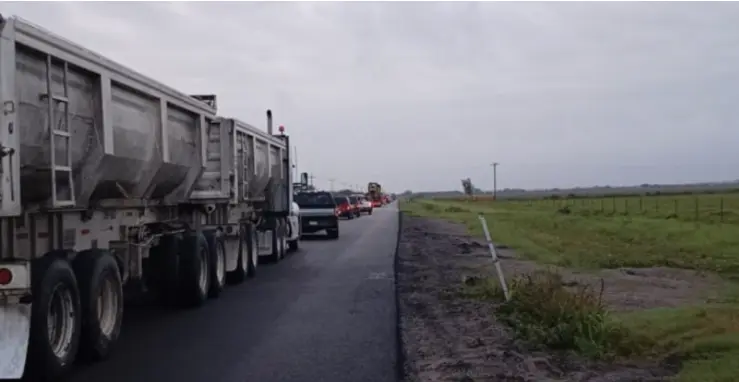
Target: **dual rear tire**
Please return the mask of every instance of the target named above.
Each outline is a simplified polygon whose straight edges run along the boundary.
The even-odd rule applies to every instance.
[[[32,265],[32,291],[31,324],[26,371],[26,377],[35,381],[54,381],[67,374],[77,359],[93,361],[103,360],[110,355],[120,335],[124,306],[123,286],[120,268],[115,257],[106,250],[91,249],[78,253],[71,262],[67,251],[56,251],[34,261]],[[226,254],[222,236],[192,233],[185,236],[173,235],[163,236],[158,247],[152,248],[149,263],[150,285],[164,301],[173,301],[183,307],[198,307],[210,297],[218,297],[225,286],[227,276],[242,280],[256,274],[256,243],[253,230],[247,229],[250,240],[241,240],[239,251],[239,264],[234,272],[226,272]]]
[[[237,265],[234,270],[227,273],[228,282],[231,284],[240,284],[247,278],[253,278],[256,274],[258,259],[256,232],[251,225],[245,224],[241,228],[241,234],[238,245]]]
[[[280,220],[276,224],[270,235],[272,253],[268,256],[266,256],[266,261],[270,263],[276,263],[284,259],[287,253],[289,245],[287,238],[289,228],[285,221]]]
[[[214,261],[205,235],[192,232],[184,235],[167,235],[162,237],[159,244],[151,249],[146,272],[147,284],[165,305],[174,305],[182,307],[196,307],[201,306],[212,292],[211,285],[211,275],[216,271],[211,265]]]
[[[32,288],[33,298],[30,334],[26,373],[32,380],[52,381],[66,374],[78,357],[87,360],[101,360],[108,356],[119,336],[122,322],[123,306],[122,282],[118,265],[114,257],[106,251],[94,249],[80,252],[70,264],[64,251],[53,252],[35,261],[32,266]]]

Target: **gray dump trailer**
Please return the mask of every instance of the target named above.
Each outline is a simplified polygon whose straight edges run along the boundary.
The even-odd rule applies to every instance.
[[[0,379],[28,376],[49,380],[66,373],[79,355],[95,359],[106,358],[118,339],[124,314],[124,298],[155,297],[168,304],[194,308],[219,295],[226,283],[238,283],[255,274],[260,255],[279,261],[299,229],[291,226],[292,190],[289,136],[272,133],[272,115],[267,110],[267,132],[235,119],[217,116],[216,96],[184,94],[18,18],[0,19],[0,267]]]

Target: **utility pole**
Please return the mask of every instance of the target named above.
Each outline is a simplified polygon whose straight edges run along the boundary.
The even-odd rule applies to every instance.
[[[313,187],[314,181],[314,175],[311,173],[309,176],[309,184],[312,188]]]
[[[334,183],[335,179],[331,178],[329,179],[328,180],[330,184],[330,191],[334,192]]]
[[[500,163],[495,162],[490,165],[493,167],[493,200],[497,200],[497,167]]]

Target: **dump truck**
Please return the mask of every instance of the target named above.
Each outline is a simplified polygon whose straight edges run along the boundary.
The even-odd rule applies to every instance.
[[[374,207],[381,207],[384,203],[382,188],[380,184],[376,182],[369,182],[367,189],[367,197],[370,201]]]
[[[79,356],[93,361],[107,358],[119,338],[124,312],[124,297],[153,296],[163,303],[185,308],[202,306],[209,298],[217,298],[227,283],[239,283],[255,275],[260,258],[279,261],[299,235],[299,227],[291,226],[293,214],[289,135],[272,131],[272,113],[268,110],[266,132],[234,118],[218,116],[215,95],[188,95],[138,73],[19,18],[0,18],[0,254],[0,380],[25,377],[52,381],[66,373]]]

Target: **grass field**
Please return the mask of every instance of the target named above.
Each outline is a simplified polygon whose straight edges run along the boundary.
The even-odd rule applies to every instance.
[[[463,199],[441,200],[418,199],[401,203],[403,210],[419,216],[439,217],[465,223],[473,234],[481,235],[477,214],[485,214],[495,241],[515,249],[518,255],[538,262],[576,268],[602,268],[667,266],[716,272],[728,280],[739,280],[739,195],[734,194],[697,196],[667,196],[558,200],[518,201],[467,200]],[[650,338],[651,350],[660,354],[675,354],[686,361],[678,379],[684,381],[735,381],[739,370],[739,320],[739,300],[731,287],[725,299],[718,303],[680,308],[651,310],[609,317],[640,336]]]

